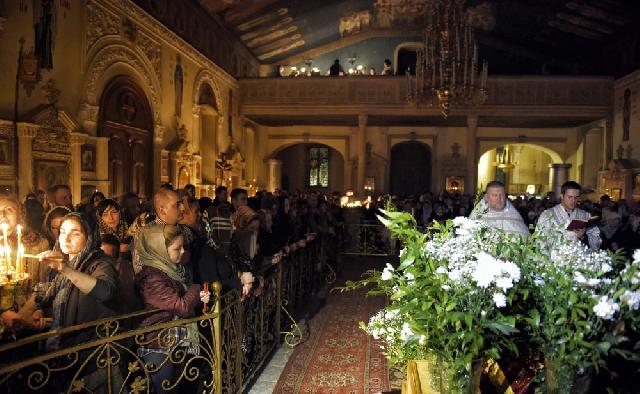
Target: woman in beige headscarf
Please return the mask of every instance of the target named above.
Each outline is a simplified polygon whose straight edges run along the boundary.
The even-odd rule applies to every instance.
[[[178,226],[157,224],[142,228],[135,246],[142,268],[136,276],[136,281],[146,308],[151,309],[156,308],[161,310],[145,319],[141,324],[141,328],[193,315],[195,308],[200,301],[208,304],[210,293],[202,291],[199,284],[192,284],[190,272],[180,263],[184,250],[184,237]],[[189,326],[179,326],[167,333],[163,333],[161,337],[158,332],[152,332],[145,337],[145,346],[138,350],[139,355],[147,362],[162,367],[151,376],[157,392],[163,392],[162,383],[165,379],[173,383],[175,372],[175,367],[168,358],[177,346],[185,347],[190,354],[198,354],[197,327]],[[173,335],[176,341],[168,341],[167,335]],[[172,348],[167,348],[168,343],[174,344]]]

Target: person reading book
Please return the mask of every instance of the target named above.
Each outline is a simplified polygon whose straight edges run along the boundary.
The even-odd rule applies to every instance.
[[[591,220],[591,215],[587,212],[577,207],[578,200],[581,194],[581,187],[577,182],[569,181],[563,184],[561,188],[560,203],[554,207],[546,210],[540,215],[536,228],[536,232],[549,233],[552,231],[561,231],[563,236],[569,239],[582,242],[588,245],[591,250],[598,250],[602,242],[600,238],[600,233],[598,227],[588,225]],[[587,224],[578,226],[577,221],[575,226],[572,226],[574,220],[579,220],[587,222]]]
[[[586,229],[598,225],[600,220],[599,216],[592,216],[587,219],[574,219],[567,225],[566,230],[569,231],[573,231],[577,230]]]

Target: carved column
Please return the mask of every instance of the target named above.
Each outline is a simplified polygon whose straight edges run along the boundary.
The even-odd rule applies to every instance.
[[[164,143],[164,139],[165,127],[156,123],[154,131],[153,161],[153,178],[152,193],[155,193],[155,191],[159,186],[162,183],[161,178],[161,174],[162,152]]]
[[[357,149],[358,153],[357,162],[357,186],[356,195],[363,195],[364,191],[365,178],[366,168],[366,140],[367,116],[366,114],[361,114],[358,116],[358,120]]]
[[[33,189],[33,171],[32,148],[33,140],[37,133],[37,129],[36,126],[22,123],[18,123],[17,127],[18,131],[18,140],[19,162],[16,171],[18,175],[18,189],[20,201]]]
[[[563,183],[567,182],[568,178],[569,170],[572,165],[570,164],[553,163],[549,165],[549,190],[553,192],[556,198],[560,198],[561,187]]]
[[[282,160],[274,159],[268,159],[268,176],[269,174],[268,180],[269,184],[268,191],[272,192],[276,189],[278,189],[281,187],[282,167]]]
[[[96,170],[97,188],[106,196],[110,196],[109,164],[108,148],[109,138],[107,137],[96,137]]]
[[[473,195],[475,192],[477,185],[476,176],[477,178],[476,149],[476,141],[478,117],[477,115],[467,115],[467,143],[466,166],[466,173],[464,189],[465,193]]]
[[[72,132],[70,136],[71,154],[70,189],[71,188],[73,200],[73,204],[79,204],[81,200],[81,183],[82,179],[81,174],[81,147],[86,141],[87,135],[82,133]]]
[[[200,115],[201,109],[200,105],[194,105],[192,109],[192,116],[191,135],[191,139],[194,152],[200,152],[200,147],[202,135],[201,128]]]
[[[224,127],[225,122],[224,121],[224,117],[220,113],[217,118],[218,123],[217,126],[217,130],[216,134],[217,140],[217,148],[216,153],[219,157],[221,152],[224,152],[228,148],[229,144],[229,137]]]
[[[245,152],[246,172],[245,177],[248,183],[253,183],[253,179],[257,178],[255,170],[255,159],[256,155],[255,148],[255,132],[254,128],[249,126],[244,126],[245,134],[244,142]]]
[[[604,160],[601,170],[607,170],[609,162],[613,159],[613,123],[611,118],[607,118],[604,123],[603,134],[603,145],[602,143],[603,151],[603,156]]]

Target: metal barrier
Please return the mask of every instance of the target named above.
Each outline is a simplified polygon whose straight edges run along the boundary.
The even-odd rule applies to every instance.
[[[344,224],[344,233],[343,250],[342,254],[347,255],[370,256],[387,256],[392,255],[395,248],[395,241],[392,237],[388,229],[382,224]]]
[[[176,368],[175,378],[162,382],[163,389],[181,388],[191,392],[226,393],[239,393],[246,389],[282,338],[290,346],[295,346],[304,340],[302,333],[289,311],[297,311],[317,288],[322,276],[318,274],[322,242],[311,242],[304,248],[292,253],[276,265],[266,267],[260,274],[264,280],[263,294],[242,301],[238,291],[234,290],[221,295],[219,283],[214,284],[214,305],[210,313],[187,319],[175,320],[143,328],[127,329],[157,310],[146,310],[38,334],[13,342],[0,345],[0,392],[14,393],[37,392],[65,392],[152,393],[152,375],[169,362]],[[44,343],[52,338],[69,338],[90,333],[90,340],[48,352],[41,352]],[[136,351],[143,346],[165,351],[166,355],[160,362],[152,363],[147,361]],[[185,346],[179,346],[171,332],[180,326],[191,333],[190,339],[179,343],[190,345],[191,351]],[[148,335],[157,332],[152,339]]]

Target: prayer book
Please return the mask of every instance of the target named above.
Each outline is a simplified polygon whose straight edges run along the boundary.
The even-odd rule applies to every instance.
[[[597,216],[591,216],[588,220],[582,219],[574,219],[567,225],[566,230],[568,231],[572,231],[579,230],[591,227],[598,224],[599,222],[599,217]]]

